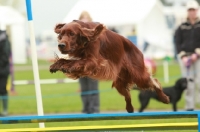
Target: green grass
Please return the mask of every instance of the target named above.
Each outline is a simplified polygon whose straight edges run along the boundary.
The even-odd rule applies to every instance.
[[[44,112],[46,114],[72,113],[80,113],[81,109],[82,109],[82,105],[79,93],[79,83],[61,83],[59,84],[42,84],[41,87]],[[16,85],[15,89],[17,93],[16,95],[10,95],[9,102],[9,115],[28,115],[32,114],[37,115],[37,109],[34,85]],[[125,111],[125,103],[124,99],[116,90],[111,88],[112,82],[110,81],[99,81],[100,97],[100,111],[103,112]],[[155,120],[137,120],[115,121],[95,121],[87,122],[89,121],[77,122],[51,123],[45,123],[47,127],[65,126],[88,125],[93,125],[124,124],[148,123],[171,122],[180,122],[179,119],[159,119]],[[161,82],[162,86],[168,86],[173,85],[177,78],[181,77],[179,66],[176,62],[172,62],[169,66],[170,83],[165,84],[163,77],[163,69],[162,65],[158,65],[155,77]],[[15,65],[15,69],[20,68],[24,70],[16,70],[14,71],[15,80],[33,80],[33,71],[30,69],[31,63],[30,60],[27,64],[23,65]],[[62,78],[66,78],[62,73],[50,74],[48,66],[49,68],[50,63],[46,61],[39,61],[39,65],[40,71],[39,71],[41,79]],[[164,104],[156,101],[152,99],[146,110],[150,110],[152,111],[159,110],[172,111],[171,104]],[[0,125],[0,128],[13,128],[38,127],[37,123],[33,124]],[[140,106],[138,100],[138,90],[132,90],[131,93],[133,105],[137,112]],[[184,94],[182,98],[178,104],[178,109],[184,109]],[[184,122],[196,121],[196,119],[182,119],[181,121]],[[196,108],[200,108],[199,104]]]
[[[75,113],[80,112],[82,107],[81,100],[79,94],[79,83],[61,83],[59,84],[42,84],[41,87],[43,98],[44,113],[48,114],[49,113]],[[9,113],[12,115],[33,114],[37,114],[36,105],[35,90],[34,85],[18,85],[14,87],[16,88],[17,95],[13,96],[10,96],[9,107]],[[116,90],[111,88],[112,82],[108,81],[99,81],[100,97],[100,110],[105,112],[110,111],[125,111],[125,103],[124,99]],[[168,86],[173,85],[176,79],[180,77],[180,72],[179,65],[175,62],[171,64],[170,63],[169,68],[170,82],[166,84],[163,78],[163,69],[162,65],[157,67],[157,71],[155,77],[160,81],[163,86]],[[44,66],[44,67],[40,69],[40,79],[62,78],[66,77],[60,72],[53,74],[49,73],[48,66],[51,64],[48,62],[39,62],[39,67]],[[33,80],[33,74],[32,70],[16,70],[14,74],[15,76],[15,80]],[[152,99],[149,104],[147,110],[171,110],[171,104],[164,104],[156,101]],[[138,90],[131,90],[132,101],[136,111],[139,109],[140,105],[138,101]],[[184,94],[178,104],[178,109],[184,109]],[[15,67],[26,67],[31,65],[31,63],[24,65],[18,65]],[[22,103],[24,105],[18,105]]]

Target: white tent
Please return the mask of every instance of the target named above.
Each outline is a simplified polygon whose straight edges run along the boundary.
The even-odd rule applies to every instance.
[[[172,38],[171,33],[167,26],[165,15],[163,11],[163,7],[159,0],[79,0],[67,15],[63,22],[69,22],[79,17],[80,13],[84,10],[88,11],[92,17],[94,21],[100,22],[108,26],[114,26],[120,29],[120,34],[126,36],[135,26],[137,37],[137,41],[139,48],[143,45],[144,41],[148,41],[151,45],[155,45],[152,47],[160,47],[158,48],[154,48],[154,51],[150,53],[153,57],[162,57],[169,53],[169,51],[173,51]],[[159,50],[155,52],[155,49]]]
[[[124,0],[126,1],[118,0],[79,0],[74,7],[70,11],[65,19],[65,21],[70,21],[74,19],[78,19],[78,18],[80,14],[83,10],[87,10],[91,15],[94,21],[98,21],[103,23],[109,26],[117,25],[132,24],[137,22],[142,19],[143,19],[144,15],[145,17],[151,9],[155,3],[155,0],[147,0],[149,1],[141,0]]]
[[[13,61],[15,63],[25,63],[27,58],[26,56],[26,52],[25,35],[25,20],[23,16],[15,10],[13,8],[6,6],[0,6],[0,26],[1,30],[6,30],[8,34],[12,45],[12,49]]]

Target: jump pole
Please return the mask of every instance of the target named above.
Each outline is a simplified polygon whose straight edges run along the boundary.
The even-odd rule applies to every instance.
[[[164,60],[163,65],[164,78],[164,82],[167,83],[169,83],[169,66],[168,61]]]
[[[40,82],[39,75],[38,64],[37,59],[36,44],[35,39],[34,28],[32,14],[31,4],[31,0],[26,0],[27,17],[28,21],[30,39],[31,49],[31,54],[33,70],[34,78],[35,87],[36,95],[37,107],[37,111],[39,116],[43,116],[44,115],[43,110],[43,106],[41,92]],[[41,123],[39,123],[39,127],[42,128],[46,127],[45,126],[43,122]]]

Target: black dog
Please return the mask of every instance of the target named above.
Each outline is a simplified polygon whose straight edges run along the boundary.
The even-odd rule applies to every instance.
[[[169,96],[170,100],[170,103],[172,103],[173,109],[173,111],[177,111],[177,103],[180,99],[183,92],[187,87],[187,79],[185,78],[181,78],[177,80],[174,86],[168,87],[163,88],[163,92],[168,96]],[[139,110],[139,112],[141,112],[145,109],[149,102],[150,98],[154,98],[154,99],[158,100],[158,98],[157,94],[153,91],[140,91],[139,95],[139,99],[141,106]]]

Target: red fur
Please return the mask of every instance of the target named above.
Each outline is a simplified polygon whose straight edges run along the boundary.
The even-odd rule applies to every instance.
[[[62,71],[64,73],[69,77],[74,79],[79,78],[85,76],[96,79],[101,80],[112,80],[113,82],[112,87],[115,87],[119,93],[125,97],[126,105],[126,109],[129,113],[134,111],[133,107],[131,103],[131,98],[129,90],[134,83],[138,88],[143,89],[155,90],[159,96],[161,101],[165,103],[169,103],[169,98],[163,93],[160,84],[155,78],[153,83],[151,76],[148,72],[144,64],[143,55],[139,49],[130,41],[124,37],[118,34],[107,29],[102,24],[90,22],[86,23],[79,21],[75,20],[67,24],[58,24],[55,28],[55,32],[59,34],[58,37],[58,43],[66,45],[62,48],[58,47],[62,54],[69,54],[69,57],[79,58],[78,60],[70,59],[58,59],[55,63],[50,66],[50,72]],[[155,83],[159,84],[156,87]]]

